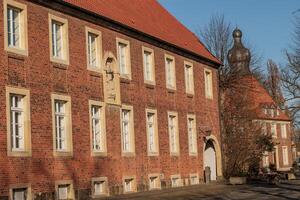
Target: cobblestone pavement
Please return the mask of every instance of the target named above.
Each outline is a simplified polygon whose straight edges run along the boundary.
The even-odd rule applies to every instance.
[[[162,200],[196,200],[200,199],[209,200],[277,200],[281,199],[296,200],[300,200],[300,180],[286,182],[279,185],[256,184],[236,186],[226,185],[201,185],[188,187],[184,188],[170,189],[166,190],[132,194],[109,198],[109,200]]]

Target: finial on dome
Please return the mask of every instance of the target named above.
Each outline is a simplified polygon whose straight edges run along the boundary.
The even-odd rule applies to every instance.
[[[234,29],[232,36],[233,34],[233,38],[241,38],[242,36],[242,32],[237,26],[235,30]]]

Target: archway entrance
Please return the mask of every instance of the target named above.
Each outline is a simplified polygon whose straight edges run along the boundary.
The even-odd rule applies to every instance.
[[[210,180],[214,181],[217,180],[223,176],[222,173],[222,165],[221,150],[220,146],[216,137],[212,135],[211,135],[204,138],[203,160],[203,170],[205,170],[205,167],[209,167],[211,172],[210,179]]]
[[[215,181],[217,178],[217,169],[216,152],[213,144],[214,143],[210,140],[206,142],[204,153],[204,170],[207,167],[209,167],[211,172],[210,179],[210,180]]]

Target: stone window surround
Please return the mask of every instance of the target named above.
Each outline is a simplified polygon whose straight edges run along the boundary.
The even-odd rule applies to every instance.
[[[171,183],[171,187],[179,187],[183,186],[183,181],[182,183],[181,175],[179,174],[175,174],[170,176]],[[179,185],[175,186],[173,185],[173,181],[171,181],[175,178],[178,179],[179,183]]]
[[[69,190],[71,190],[67,192],[69,192],[68,197],[71,199],[75,199],[75,195],[73,181],[71,180],[57,180],[59,181],[55,181],[55,195],[57,200],[58,198],[58,189],[60,185],[69,185]]]
[[[120,117],[121,135],[121,146],[122,156],[125,157],[134,157],[135,155],[135,141],[134,124],[134,111],[133,106],[123,104],[120,110]],[[129,110],[130,112],[130,132],[129,130],[131,146],[130,147],[131,151],[129,152],[124,152],[123,149],[123,139],[122,122],[122,110]]]
[[[197,144],[198,146],[197,134],[197,130],[196,115],[194,114],[188,114],[187,117],[187,132],[189,135],[188,127],[189,119],[193,119],[193,131],[195,138],[196,141],[192,141],[195,143],[196,147],[195,146],[196,150],[195,148],[196,151],[195,152],[191,152],[190,147],[189,150],[189,155],[192,156],[198,156],[198,148]],[[190,141],[189,140],[189,139],[190,138],[188,134],[188,145]]]
[[[121,39],[123,38],[116,37],[116,44],[117,56],[118,63],[119,61],[120,61],[119,54],[119,43],[121,43],[127,45],[126,48],[126,58],[127,56],[126,61],[127,61],[126,65],[128,73],[129,74],[121,74],[121,71],[120,73],[120,77],[125,79],[132,80],[131,69],[131,59],[130,48],[130,44],[129,40]],[[118,68],[119,66],[119,62],[118,64]]]
[[[96,178],[92,178],[92,198],[99,198],[109,196],[108,178],[106,177],[94,177]],[[103,194],[99,195],[95,195],[94,187],[94,183],[96,182],[104,182],[105,192]]]
[[[97,73],[102,73],[102,67],[103,59],[102,54],[103,56],[102,47],[102,35],[101,31],[99,31],[95,29],[85,26],[86,42],[86,49],[87,65],[87,69],[90,71],[99,72]],[[89,51],[88,44],[89,46],[89,41],[88,37],[89,33],[93,34],[97,36],[96,39],[96,52],[97,66],[91,66],[89,63]]]
[[[180,150],[179,133],[179,128],[178,117],[178,113],[174,111],[168,111],[167,114],[168,131],[169,139],[169,144],[170,148],[169,146],[170,155],[173,156],[180,156]],[[176,133],[176,139],[177,137],[176,147],[177,151],[176,152],[172,152],[171,147],[171,137],[169,127],[169,117],[171,116],[175,116],[176,130],[175,129]]]
[[[7,152],[8,156],[17,157],[29,157],[32,155],[31,142],[31,129],[30,108],[30,92],[28,89],[22,88],[18,88],[14,87],[6,86],[6,106],[7,126]],[[12,151],[11,146],[11,131],[10,120],[11,116],[10,111],[10,96],[11,94],[22,95],[24,99],[24,126],[25,146],[25,151],[19,152],[21,151]]]
[[[156,109],[146,108],[146,125],[147,141],[147,148],[148,156],[159,156],[159,143],[158,128],[157,111]],[[154,135],[155,139],[156,151],[150,152],[149,147],[149,136],[148,129],[147,118],[148,113],[150,113],[154,114],[154,124],[155,122],[154,129]]]
[[[123,189],[124,187],[123,192],[125,194],[137,192],[137,188],[136,177],[135,175],[130,175],[128,176],[123,176],[122,180],[123,184]],[[133,182],[131,183],[133,184],[132,187],[134,188],[130,188],[133,190],[131,191],[125,191],[125,180],[126,180],[128,179],[132,179]]]
[[[56,94],[52,93],[51,96],[52,117],[52,122],[53,142],[53,153],[54,157],[61,157],[59,156],[66,157],[72,157],[73,155],[73,150],[72,131],[72,120],[71,97],[67,95]],[[66,123],[66,134],[68,138],[67,139],[67,147],[68,151],[63,152],[59,151],[56,150],[56,138],[55,119],[55,100],[58,100],[65,101],[67,122]]]
[[[27,16],[27,5],[24,4],[13,0],[4,0],[3,3],[3,11],[4,15],[3,19],[4,23],[4,49],[8,52],[9,52],[22,55],[24,56],[28,56],[28,35]],[[9,47],[8,44],[8,33],[7,14],[7,7],[9,6],[14,7],[19,9],[21,10],[20,14],[21,20],[21,31],[20,35],[21,43],[21,47],[19,48]]]
[[[56,63],[65,65],[69,65],[70,64],[69,57],[69,41],[68,24],[68,20],[64,18],[56,16],[56,15],[50,13],[48,14],[49,28],[49,41],[50,57],[50,61]],[[52,38],[52,22],[53,20],[59,22],[63,24],[62,26],[63,30],[63,35],[62,39],[63,45],[62,50],[63,55],[64,55],[62,59],[56,58],[52,55],[53,50],[52,43],[53,43]]]
[[[192,173],[189,175],[190,179],[190,185],[196,185],[200,183],[199,180],[199,174],[197,173]],[[197,183],[193,184],[192,181],[192,177],[197,177]]]
[[[103,157],[107,156],[107,146],[106,129],[106,110],[105,103],[103,102],[93,100],[89,100],[89,116],[90,132],[91,156],[98,156]],[[101,126],[102,130],[101,130],[103,135],[103,139],[104,151],[100,152],[97,152],[93,150],[93,140],[92,123],[92,118],[91,107],[93,106],[99,106],[101,111]]]
[[[213,75],[212,70],[205,68],[204,71],[204,78],[205,82],[204,80],[205,88],[205,97],[208,99],[213,99]],[[209,73],[210,79],[209,81],[207,78],[207,73]],[[210,88],[208,92],[207,88],[208,89],[207,87],[208,87]]]
[[[161,177],[160,173],[152,173],[148,175],[149,186],[149,190],[160,190],[161,188],[161,184],[160,175]],[[157,177],[157,181],[156,179],[158,185],[156,186],[158,187],[152,188],[150,186],[150,181],[151,177]]]
[[[32,199],[32,197],[31,184],[27,183],[22,183],[18,184],[14,184],[9,186],[9,199],[13,200],[13,190],[16,189],[27,189],[27,198],[28,200]]]
[[[166,85],[167,89],[174,90],[176,90],[177,86],[176,81],[176,66],[175,57],[171,55],[167,54],[163,55],[165,56],[165,71]],[[167,72],[168,74],[167,65],[167,59],[169,59],[173,61],[173,63],[174,71],[172,75],[171,73],[172,78],[174,81],[173,85],[174,84],[173,86],[172,86],[168,84],[168,76]]]
[[[154,50],[148,47],[142,46],[142,55],[143,67],[143,71],[144,83],[150,85],[154,85],[156,84],[155,75],[155,61]],[[146,65],[145,67],[144,56],[144,52],[149,52],[151,53],[152,61],[152,77],[153,75],[152,79],[154,80],[146,80],[145,73],[145,69]]]
[[[188,61],[184,61],[184,73],[185,91],[187,95],[192,95],[193,97],[194,93],[194,76],[193,63]],[[191,68],[192,74],[191,86],[191,90],[189,91],[188,91],[186,79],[186,75],[187,71],[186,69],[187,67],[185,66],[189,66]]]
[[[288,146],[283,146],[281,147],[282,153],[282,162],[283,166],[288,166],[289,164],[289,157],[288,150]],[[286,158],[286,162],[284,162],[285,160]],[[286,149],[286,151],[283,150]]]

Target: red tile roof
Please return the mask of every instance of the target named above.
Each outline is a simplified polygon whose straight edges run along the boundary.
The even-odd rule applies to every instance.
[[[190,31],[155,0],[63,0],[66,2],[86,10],[97,14],[103,16],[144,33],[184,49],[190,51],[215,63],[220,64],[220,61],[210,53],[194,34]]]
[[[257,118],[259,119],[274,120],[278,120],[289,121],[291,120],[287,114],[284,110],[280,110],[279,115],[276,115],[276,111],[274,117],[271,117],[271,116],[264,113],[264,109],[262,109],[266,107],[271,108],[278,108],[278,106],[271,96],[269,94],[267,91],[255,77],[251,75],[243,77],[240,81],[240,82],[243,86],[243,87],[247,86],[247,94],[251,101],[250,101],[252,105],[250,105],[253,109]]]

